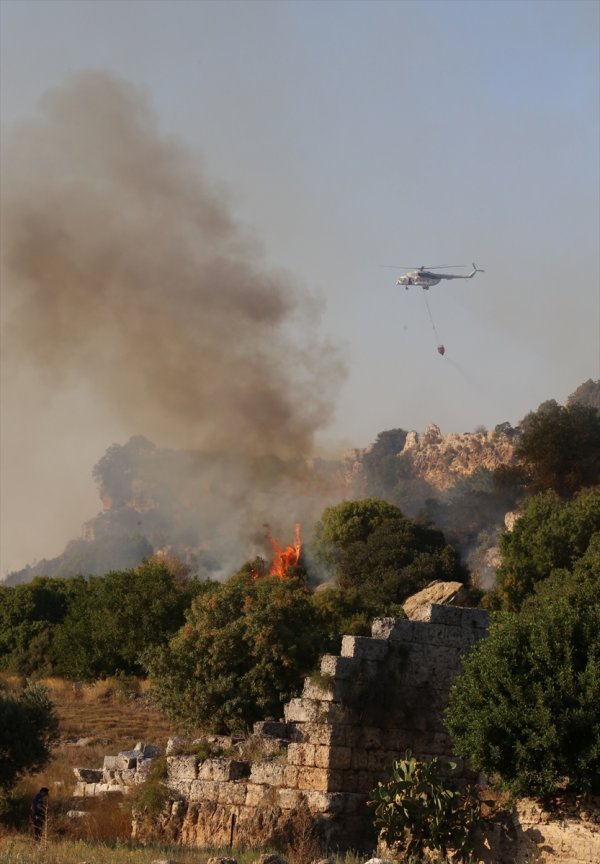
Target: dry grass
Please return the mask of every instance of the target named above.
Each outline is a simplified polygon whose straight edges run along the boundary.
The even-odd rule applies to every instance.
[[[147,683],[134,680],[125,681],[110,679],[75,687],[62,679],[48,678],[41,681],[49,690],[59,718],[61,741],[74,742],[81,738],[96,740],[104,745],[131,746],[141,739],[164,745],[172,732],[169,722],[165,715],[149,701],[147,694]]]
[[[51,840],[47,844],[36,843],[32,840],[14,835],[0,839],[0,860],[5,864],[149,864],[157,860],[169,859],[181,864],[206,864],[210,857],[234,855],[238,864],[254,864],[261,854],[255,851],[233,852],[226,850],[199,850],[174,847],[129,848],[122,844],[93,843],[74,840]],[[351,864],[350,858],[346,864]]]
[[[73,799],[76,779],[72,770],[77,767],[101,768],[105,754],[113,755],[124,749],[131,749],[139,741],[155,743],[164,748],[172,730],[166,717],[147,699],[145,682],[112,680],[76,687],[63,679],[46,678],[41,681],[49,690],[59,721],[59,739],[53,748],[51,762],[41,771],[22,779],[16,790],[13,820],[25,833],[28,829],[29,804],[34,794],[43,786],[50,788],[48,828],[52,840],[69,837],[97,841],[127,841],[131,833],[130,807],[119,794],[100,799]],[[67,816],[68,810],[87,810],[91,813],[86,819],[74,819]],[[2,675],[2,681],[17,686],[22,682]]]

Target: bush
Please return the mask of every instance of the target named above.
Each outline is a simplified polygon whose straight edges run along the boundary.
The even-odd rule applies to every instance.
[[[4,796],[15,784],[20,775],[27,771],[38,771],[50,760],[50,744],[58,728],[58,722],[46,687],[39,684],[29,684],[20,694],[9,690],[0,691],[0,796]]]
[[[457,751],[469,757],[475,767],[483,770],[502,787],[517,796],[548,794],[567,787],[580,792],[600,792],[600,621],[600,540],[600,535],[572,573],[565,571],[555,573],[525,605],[520,615],[502,612],[493,624],[488,638],[480,643],[464,661],[464,671],[452,688],[446,718]]]
[[[251,564],[225,583],[213,583],[210,589],[195,599],[189,611],[186,623],[165,648],[148,652],[147,661],[155,698],[173,722],[185,728],[204,728],[216,731],[245,731],[257,720],[270,716],[281,716],[282,705],[300,689],[304,677],[315,665],[320,652],[318,617],[305,584],[300,579],[268,577],[253,579]]]

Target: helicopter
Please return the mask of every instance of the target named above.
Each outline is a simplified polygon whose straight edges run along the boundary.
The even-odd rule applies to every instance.
[[[430,269],[424,266],[411,270],[398,278],[396,285],[403,285],[407,291],[410,285],[419,286],[426,290],[433,286],[438,284],[441,280],[460,279],[470,279],[478,272],[485,272],[473,263],[473,271],[467,275],[449,274],[444,274],[432,272],[432,269],[445,269],[448,267],[459,267],[464,265],[435,265]]]

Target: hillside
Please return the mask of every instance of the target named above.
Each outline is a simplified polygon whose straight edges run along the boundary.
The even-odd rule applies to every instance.
[[[407,516],[424,519],[441,528],[478,578],[486,583],[493,577],[493,561],[488,555],[504,525],[504,515],[515,506],[516,489],[496,484],[494,474],[497,468],[515,465],[515,450],[522,432],[523,420],[515,427],[503,422],[490,431],[480,428],[472,432],[445,434],[433,423],[422,432],[398,428],[381,432],[369,447],[349,450],[337,460],[260,458],[236,459],[214,454],[161,449],[141,435],[110,447],[92,470],[103,509],[82,527],[81,536],[71,541],[59,557],[44,560],[8,575],[6,585],[17,584],[39,575],[103,574],[111,570],[128,569],[150,556],[177,558],[202,578],[224,578],[256,554],[270,555],[264,523],[284,542],[292,539],[295,522],[302,522],[304,540],[309,542],[312,530],[325,507],[350,498],[380,497],[400,507]],[[570,396],[566,405],[600,406],[600,382],[589,379]]]

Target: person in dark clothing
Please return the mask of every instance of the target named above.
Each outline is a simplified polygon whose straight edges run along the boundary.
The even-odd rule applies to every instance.
[[[39,841],[42,837],[47,817],[49,788],[43,786],[38,793],[34,796],[31,806],[31,820],[33,828],[34,839]]]

